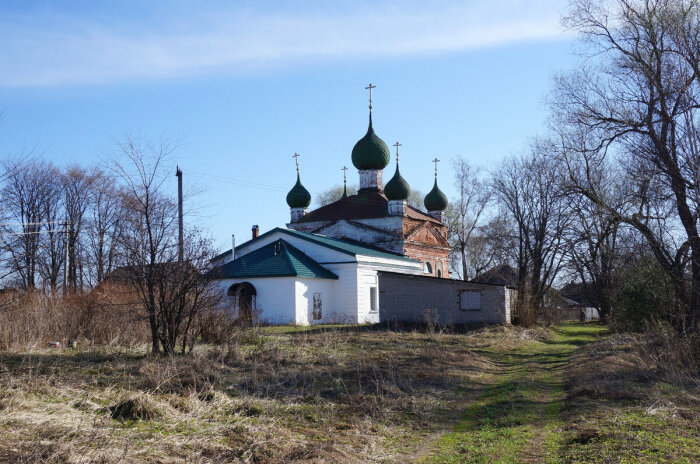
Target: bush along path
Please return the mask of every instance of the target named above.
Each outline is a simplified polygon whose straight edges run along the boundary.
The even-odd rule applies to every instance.
[[[494,344],[473,350],[491,360],[494,368],[490,382],[478,399],[467,407],[453,432],[444,435],[437,440],[432,453],[419,461],[434,463],[519,463],[523,462],[544,463],[562,462],[562,450],[567,444],[563,414],[567,366],[573,353],[582,346],[606,335],[607,329],[602,325],[573,323],[560,326],[541,340],[533,340],[508,348]]]

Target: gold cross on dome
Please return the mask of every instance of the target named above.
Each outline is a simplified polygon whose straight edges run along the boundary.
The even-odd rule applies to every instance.
[[[376,88],[377,87],[370,82],[369,85],[364,89],[369,89],[369,108],[371,111],[373,107],[372,104],[372,89]]]
[[[437,177],[437,163],[441,161],[436,157],[432,162],[434,162],[435,166],[435,177]]]
[[[396,148],[396,158],[397,164],[399,161],[399,147],[403,145],[401,144],[397,141],[393,146],[397,147]]]
[[[297,172],[299,172],[299,168],[298,157],[301,156],[301,155],[295,152],[295,154],[291,156],[296,159],[295,160],[296,168]]]

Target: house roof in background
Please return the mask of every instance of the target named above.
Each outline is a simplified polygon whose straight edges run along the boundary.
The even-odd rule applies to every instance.
[[[593,307],[598,307],[598,302],[593,289],[590,285],[586,286],[584,283],[578,282],[572,282],[563,286],[559,291],[561,296],[582,306]]]
[[[518,282],[518,276],[517,272],[513,267],[504,264],[492,267],[492,268],[478,275],[470,281],[477,283],[483,283],[487,284],[508,286],[512,287],[516,287]]]

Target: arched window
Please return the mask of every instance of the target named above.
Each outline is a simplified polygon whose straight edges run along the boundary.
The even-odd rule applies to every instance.
[[[436,265],[437,273],[437,277],[442,277],[443,267],[442,262],[437,262]]]
[[[431,274],[433,273],[432,266],[430,262],[425,262],[424,267],[424,273]]]

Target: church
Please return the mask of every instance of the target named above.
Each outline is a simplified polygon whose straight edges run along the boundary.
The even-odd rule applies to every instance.
[[[399,171],[399,142],[396,143],[396,165],[394,175],[384,185],[383,172],[391,160],[389,147],[374,131],[372,117],[372,89],[376,86],[370,85],[368,132],[352,148],[351,160],[359,175],[359,189],[356,195],[347,195],[347,187],[340,199],[310,212],[311,195],[301,182],[298,154],[294,154],[297,170],[296,182],[287,195],[286,201],[290,209],[290,223],[260,234],[255,225],[250,240],[216,257],[214,274],[229,307],[239,319],[278,324],[378,323],[391,321],[424,322],[428,319],[441,323],[510,323],[510,304],[514,290],[504,286],[472,283],[450,279],[448,229],[445,223],[446,196],[438,186],[436,158],[433,189],[424,197],[425,212],[406,204],[411,188]]]

